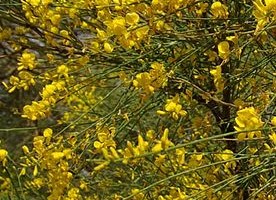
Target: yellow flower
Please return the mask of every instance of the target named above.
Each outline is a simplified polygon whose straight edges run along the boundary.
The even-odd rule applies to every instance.
[[[0,149],[0,161],[4,161],[6,158],[8,154],[8,152],[4,149]]]
[[[50,105],[48,101],[38,101],[40,102],[33,101],[31,105],[28,105],[24,106],[23,110],[23,114],[21,115],[23,118],[27,118],[31,120],[36,120],[44,118],[49,114],[50,110]]]
[[[274,144],[276,147],[276,133],[274,132],[272,132],[269,136],[270,139]]]
[[[143,137],[139,134],[138,137],[138,146],[137,147],[139,151],[139,154],[142,154],[147,150],[148,146],[148,142],[144,141]]]
[[[254,9],[253,14],[256,18],[258,22],[255,33],[259,31],[264,28],[264,27],[270,20],[275,21],[276,21],[276,1],[274,0],[265,0],[263,4],[263,1],[261,0],[256,0],[252,3],[254,4]]]
[[[154,92],[154,87],[151,86],[151,78],[149,73],[145,72],[144,73],[140,73],[136,75],[136,79],[132,81],[134,82],[133,83],[134,87],[138,88],[142,88],[146,91],[145,92],[149,94]]]
[[[22,149],[24,153],[25,154],[29,154],[30,152],[29,153],[29,149],[25,144],[23,147],[22,145]]]
[[[165,106],[164,105],[165,111],[159,110],[158,109],[157,114],[164,115],[168,113],[171,114],[171,115],[174,120],[178,120],[179,118],[179,116],[186,116],[187,114],[187,112],[186,111],[182,109],[182,105],[180,104],[179,103],[180,99],[178,94],[171,99],[167,99],[167,102]]]
[[[105,168],[109,165],[110,161],[106,161],[102,163],[95,167],[94,166],[94,171],[99,171]]]
[[[219,154],[222,160],[226,160],[233,159],[234,158],[233,154],[234,153],[230,150],[227,149],[222,152],[224,153]]]
[[[229,47],[230,49],[229,43],[226,41],[222,41],[224,42],[220,42],[218,45],[218,49],[219,57],[223,59],[224,59],[224,60],[229,58],[230,52]]]
[[[132,26],[137,24],[139,21],[139,15],[137,13],[133,12],[129,13],[127,13],[125,19],[126,17],[126,23]]]
[[[35,60],[36,58],[34,53],[32,53],[24,51],[22,54],[22,56],[17,60],[19,61],[18,64],[18,68],[17,68],[19,71],[25,69],[30,69],[30,70],[34,69],[36,65]]]
[[[253,107],[249,107],[238,111],[237,114],[238,115],[235,119],[235,121],[238,126],[234,126],[235,130],[240,131],[249,131],[249,132],[238,133],[238,140],[243,140],[248,136],[249,139],[251,139],[256,135],[257,137],[261,137],[261,132],[259,131],[251,131],[250,133],[250,130],[258,129],[262,127],[263,123],[260,118],[258,114],[254,108]]]
[[[105,23],[107,27],[107,33],[110,33],[115,35],[118,36],[125,34],[126,30],[126,26],[125,28],[126,23],[125,18],[121,16],[119,16],[115,18],[111,21],[109,21],[105,22]]]
[[[53,96],[56,90],[56,87],[52,84],[48,84],[50,85],[46,85],[43,89],[41,96],[43,99],[49,99],[50,97],[52,101],[53,99],[51,97]]]
[[[60,33],[61,36],[68,39],[69,37],[70,39],[69,35],[69,32],[66,30],[61,30]]]
[[[114,134],[115,136],[115,131],[114,127],[109,128],[105,127],[104,127],[97,130],[97,134],[98,140],[93,143],[94,147],[98,150],[96,151],[101,151],[101,149],[109,147],[116,147],[116,144],[114,140],[113,141]]]
[[[97,34],[97,38],[101,41],[105,41],[108,37],[106,32],[97,28],[96,27]]]
[[[41,1],[39,0],[28,0],[25,2],[29,3],[31,6],[35,6],[34,7],[39,5]]]
[[[43,132],[43,136],[46,138],[51,138],[53,133],[53,130],[50,128],[46,128]]]
[[[146,94],[152,94],[157,89],[165,87],[167,83],[167,74],[163,65],[157,62],[155,62],[151,64],[151,68],[153,68],[148,72],[146,72],[140,73],[136,75],[136,79],[133,80],[133,85],[136,89],[141,88],[145,91]]]
[[[166,149],[169,148],[169,147],[175,145],[168,139],[169,129],[166,128],[164,131],[162,136],[160,140],[156,142],[158,143],[152,148],[152,152],[158,152]]]
[[[57,72],[58,74],[62,75],[66,78],[68,78],[68,74],[69,70],[67,66],[65,65],[60,65],[59,67],[58,65]]]
[[[137,42],[138,41],[141,41],[143,39],[147,36],[149,31],[149,27],[148,26],[144,26],[142,27],[141,27],[137,29],[133,32],[136,37]]]
[[[63,152],[55,152],[51,153],[51,155],[54,160],[58,160],[64,157],[65,156]]]
[[[220,2],[218,1],[214,2],[211,6],[211,13],[212,13],[214,18],[219,19],[227,19],[228,15],[229,15],[227,6],[226,6]]]
[[[114,48],[110,43],[106,42],[104,42],[104,48],[105,52],[110,53],[112,52]]]

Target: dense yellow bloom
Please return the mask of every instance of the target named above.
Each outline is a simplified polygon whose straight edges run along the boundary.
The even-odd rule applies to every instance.
[[[24,3],[25,2],[31,5],[32,6],[38,6],[40,4],[40,0],[27,0],[25,1],[21,1]]]
[[[17,60],[19,61],[18,64],[18,68],[17,68],[19,71],[25,69],[29,69],[31,70],[35,68],[36,64],[35,60],[36,58],[34,53],[30,53],[30,52],[25,51],[21,54],[23,55]]]
[[[51,155],[53,159],[57,160],[61,159],[65,156],[63,152],[53,152]]]
[[[35,84],[35,80],[33,75],[29,72],[24,70],[18,73],[18,77],[14,76],[11,76],[9,80],[9,84],[3,82],[4,86],[7,88],[9,93],[12,93],[15,89],[19,89],[23,88],[24,90],[28,90],[30,86]]]
[[[52,137],[53,131],[51,128],[47,128],[43,131],[43,135],[45,138]]]
[[[36,120],[44,118],[49,114],[50,110],[50,105],[48,101],[33,101],[31,105],[28,105],[24,106],[23,110],[23,114],[21,115],[23,118],[27,118],[31,120]]]
[[[120,16],[119,16],[115,18],[111,21],[109,21],[105,22],[105,23],[107,27],[107,33],[113,34],[117,36],[123,35],[126,31],[126,21],[124,17]]]
[[[97,136],[98,140],[94,142],[94,147],[98,150],[96,151],[100,151],[104,148],[111,147],[116,147],[116,144],[114,140],[113,139],[115,135],[115,128],[113,127],[110,128],[104,127],[97,130]]]
[[[81,199],[81,195],[79,193],[79,188],[74,188],[76,187],[72,188],[68,191],[67,197],[65,197],[65,200],[72,200]]]
[[[250,130],[258,129],[262,127],[263,126],[263,122],[261,120],[257,112],[253,107],[249,107],[238,111],[237,113],[237,117],[235,119],[237,126],[233,127],[238,131],[250,131],[241,133],[238,134],[238,140],[244,140],[247,135],[249,139],[251,139],[256,135],[257,137],[261,137],[261,132],[259,131],[251,131]]]
[[[56,87],[54,85],[50,84],[48,85],[46,85],[43,89],[42,94],[41,92],[41,97],[44,99],[50,98],[55,92],[56,91]]]
[[[261,0],[256,0],[252,3],[254,3],[254,9],[253,14],[256,18],[258,22],[256,29],[256,33],[257,32],[264,28],[264,26],[270,22],[271,21],[276,21],[276,1],[274,0],[265,0],[263,4],[263,1]]]
[[[151,68],[152,68],[149,72],[145,72],[137,74],[135,80],[133,80],[133,84],[135,88],[142,88],[145,92],[146,94],[150,94],[154,92],[154,91],[158,89],[166,86],[167,82],[167,74],[163,65],[163,64],[156,62],[155,62],[151,64]]]
[[[149,73],[145,72],[144,73],[140,73],[136,75],[135,80],[133,80],[133,83],[134,87],[138,88],[142,88],[144,89],[146,93],[152,93],[154,92],[154,88],[155,87],[151,86],[151,78]]]
[[[228,11],[228,10],[227,6],[226,6],[220,2],[218,1],[214,2],[211,6],[211,13],[212,13],[214,18],[219,19],[227,19],[229,14]]]

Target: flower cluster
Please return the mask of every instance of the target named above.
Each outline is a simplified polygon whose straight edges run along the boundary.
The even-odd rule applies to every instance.
[[[237,138],[239,139],[237,140],[244,140],[245,138],[252,139],[255,137],[253,136],[260,137],[261,137],[261,131],[255,129],[260,129],[263,125],[263,123],[254,107],[249,107],[238,111],[237,113],[237,117],[235,119],[237,126],[235,126],[235,130],[239,131],[243,131],[243,132],[238,134]]]
[[[70,0],[66,1],[42,0],[20,0],[19,5],[9,3],[1,4],[0,50],[1,70],[0,77],[10,96],[0,90],[0,108],[4,107],[4,118],[9,118],[9,112],[20,113],[24,120],[12,120],[7,124],[0,113],[0,132],[10,132],[0,144],[0,199],[37,199],[62,200],[85,199],[91,200],[108,199],[155,199],[159,200],[190,199],[275,199],[273,184],[276,140],[275,94],[276,87],[274,57],[275,53],[275,0],[236,1],[156,0],[147,1],[133,0]],[[15,143],[22,140],[24,144],[20,153]],[[18,130],[25,133],[14,136]]]
[[[256,0],[252,3],[254,3],[254,9],[253,14],[256,18],[258,23],[256,28],[256,32],[262,31],[264,27],[270,22],[275,22],[276,20],[276,2],[273,0],[265,0],[263,4],[263,1],[261,0]]]
[[[167,73],[162,63],[155,62],[151,64],[151,70],[148,72],[138,73],[133,81],[133,86],[138,89],[140,88],[148,95],[153,93],[160,88],[166,87],[168,78],[167,77]]]
[[[170,114],[171,116],[174,120],[178,120],[180,115],[180,117],[182,117],[187,115],[187,113],[186,111],[182,109],[182,105],[180,103],[180,99],[179,94],[177,94],[171,99],[167,99],[166,103],[164,107],[165,110],[164,111],[160,110],[157,111],[157,114],[162,115]]]

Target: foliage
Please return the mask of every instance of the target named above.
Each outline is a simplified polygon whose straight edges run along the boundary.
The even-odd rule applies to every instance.
[[[18,106],[16,114],[27,120],[19,126],[15,123],[0,129],[12,135],[21,130],[31,135],[22,146],[22,150],[10,151],[1,142],[0,155],[0,199],[46,199],[50,200],[97,199],[156,199],[161,200],[180,199],[275,199],[276,109],[275,49],[276,45],[276,0],[217,1],[205,0],[154,0],[150,1],[132,0],[67,0],[2,0],[0,10],[1,77],[3,86],[10,95],[17,95],[19,103],[11,104],[4,100],[5,106],[15,111],[14,105]]]

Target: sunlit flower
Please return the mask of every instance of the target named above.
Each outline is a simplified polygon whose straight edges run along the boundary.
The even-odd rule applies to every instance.
[[[235,119],[237,126],[234,127],[236,131],[244,131],[246,132],[239,133],[237,138],[239,139],[237,140],[243,140],[248,136],[249,139],[251,139],[256,135],[257,137],[261,137],[261,132],[259,131],[251,131],[249,130],[253,130],[261,128],[263,126],[263,122],[261,121],[260,117],[257,112],[253,107],[249,107],[238,111],[237,113],[237,117]]]

